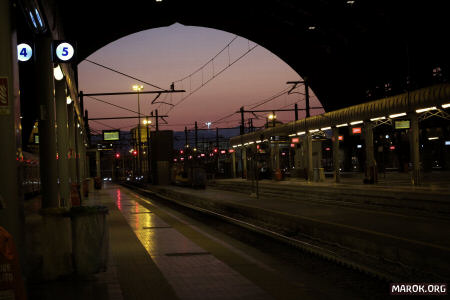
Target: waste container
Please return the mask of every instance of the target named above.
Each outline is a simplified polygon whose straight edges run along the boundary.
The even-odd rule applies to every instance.
[[[83,191],[83,195],[84,197],[88,197],[89,189],[89,181],[88,179],[84,179],[83,181],[83,185],[82,187]]]
[[[280,169],[276,169],[275,172],[275,178],[277,181],[281,181],[282,179],[282,174]]]
[[[102,185],[102,182],[101,177],[95,177],[94,180],[94,188],[97,189],[101,189]]]
[[[74,269],[77,274],[84,275],[94,274],[99,272],[106,271],[107,266],[109,242],[109,230],[107,225],[106,218],[108,211],[107,207],[103,206],[78,206],[71,209],[73,257],[74,261]]]
[[[80,196],[80,185],[75,183],[72,183],[71,186],[71,200],[72,206],[79,206],[81,205]]]

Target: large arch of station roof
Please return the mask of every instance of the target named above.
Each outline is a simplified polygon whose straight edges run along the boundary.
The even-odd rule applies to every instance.
[[[390,83],[392,89],[390,93],[398,93],[411,89],[427,86],[432,82],[432,68],[440,67],[443,73],[448,71],[448,55],[450,49],[445,40],[448,35],[449,21],[445,14],[446,9],[431,2],[391,1],[376,0],[334,1],[315,0],[305,1],[293,0],[205,1],[167,0],[106,2],[102,1],[56,1],[64,26],[66,38],[78,41],[78,57],[80,61],[107,44],[124,36],[143,30],[171,25],[176,22],[187,25],[208,27],[227,31],[252,40],[276,54],[307,80],[327,112],[333,110],[367,101],[368,90],[373,98],[385,96],[385,84]]]

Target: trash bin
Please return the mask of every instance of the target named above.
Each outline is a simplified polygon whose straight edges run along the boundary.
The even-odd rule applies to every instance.
[[[83,195],[84,197],[88,197],[89,189],[89,181],[88,179],[84,179],[83,181],[83,185],[82,187],[83,191]]]
[[[101,177],[95,177],[94,180],[94,188],[97,189],[101,189],[102,185],[102,182]]]
[[[69,275],[73,272],[72,259],[72,234],[70,214],[68,208],[57,207],[40,209],[39,213],[42,217],[42,227],[40,235],[40,241],[42,245],[39,252],[41,255],[42,279],[47,280],[53,280],[63,276]]]
[[[277,181],[281,181],[282,179],[282,174],[280,169],[276,169],[275,172],[275,178]]]
[[[71,211],[72,231],[72,237],[74,269],[77,274],[84,275],[94,274],[99,272],[106,271],[107,266],[109,243],[109,231],[106,220],[106,216],[109,212],[106,206],[80,206],[78,207],[72,207]]]
[[[72,183],[71,186],[71,200],[72,206],[79,206],[81,205],[80,196],[80,185],[75,183]]]

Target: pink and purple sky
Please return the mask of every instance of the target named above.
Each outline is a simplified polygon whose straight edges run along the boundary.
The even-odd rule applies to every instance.
[[[256,44],[240,36],[224,51],[214,59],[214,64],[210,63],[201,71],[181,82],[176,81],[192,73],[211,59],[234,38],[234,34],[209,28],[186,26],[177,23],[170,26],[142,31],[122,38],[111,43],[92,54],[88,59],[166,89],[174,82],[176,89],[186,89],[186,93],[162,95],[158,100],[175,104],[188,94],[190,89],[194,90],[202,84],[202,72],[204,82],[223,69]],[[169,105],[151,104],[155,95],[149,94],[140,95],[141,114],[148,114],[156,108],[161,115],[168,113],[168,126],[161,123],[161,129],[184,130],[185,126],[192,128],[195,121],[203,128],[208,121],[213,122],[238,110],[242,106],[249,110],[254,103],[260,102],[288,88],[287,81],[303,80],[294,70],[267,49],[257,45],[257,47],[171,110]],[[145,91],[158,90],[153,87],[104,69],[88,62],[84,61],[78,65],[80,90],[87,93],[132,91],[133,84],[142,84]],[[134,114],[85,97],[84,104],[91,118],[125,116]],[[296,93],[289,95],[284,95],[255,109],[266,109],[293,108],[295,102],[305,99],[303,95]],[[114,128],[128,130],[136,125],[137,119],[103,120],[99,122],[90,122],[91,128],[98,130]],[[137,111],[137,95],[126,95],[124,96],[98,96],[97,98]],[[240,121],[240,115],[236,114],[219,122],[211,124],[212,128],[237,126]],[[294,120],[294,112],[277,113],[278,121],[287,122]],[[260,113],[261,120],[254,120],[254,126],[261,126],[265,121],[266,113]],[[311,91],[311,106],[322,106]],[[322,113],[323,109],[310,111],[312,115]],[[304,100],[298,103],[299,108],[304,108]],[[294,91],[303,92],[303,85]],[[304,112],[299,112],[300,119],[304,116]]]

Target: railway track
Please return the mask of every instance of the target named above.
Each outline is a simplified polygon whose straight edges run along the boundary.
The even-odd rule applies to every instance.
[[[392,261],[388,261],[362,253],[336,243],[332,243],[305,235],[293,234],[285,229],[253,220],[244,216],[238,217],[223,213],[216,210],[198,206],[186,201],[182,201],[142,187],[138,187],[127,184],[123,184],[127,187],[132,189],[136,192],[166,205],[171,205],[189,212],[206,216],[224,222],[241,229],[289,247],[312,255],[333,263],[333,264],[340,265],[385,283],[392,282],[401,282],[407,280],[421,280],[428,281],[432,278],[436,280],[443,280],[443,278],[436,274],[419,271],[414,267]]]

